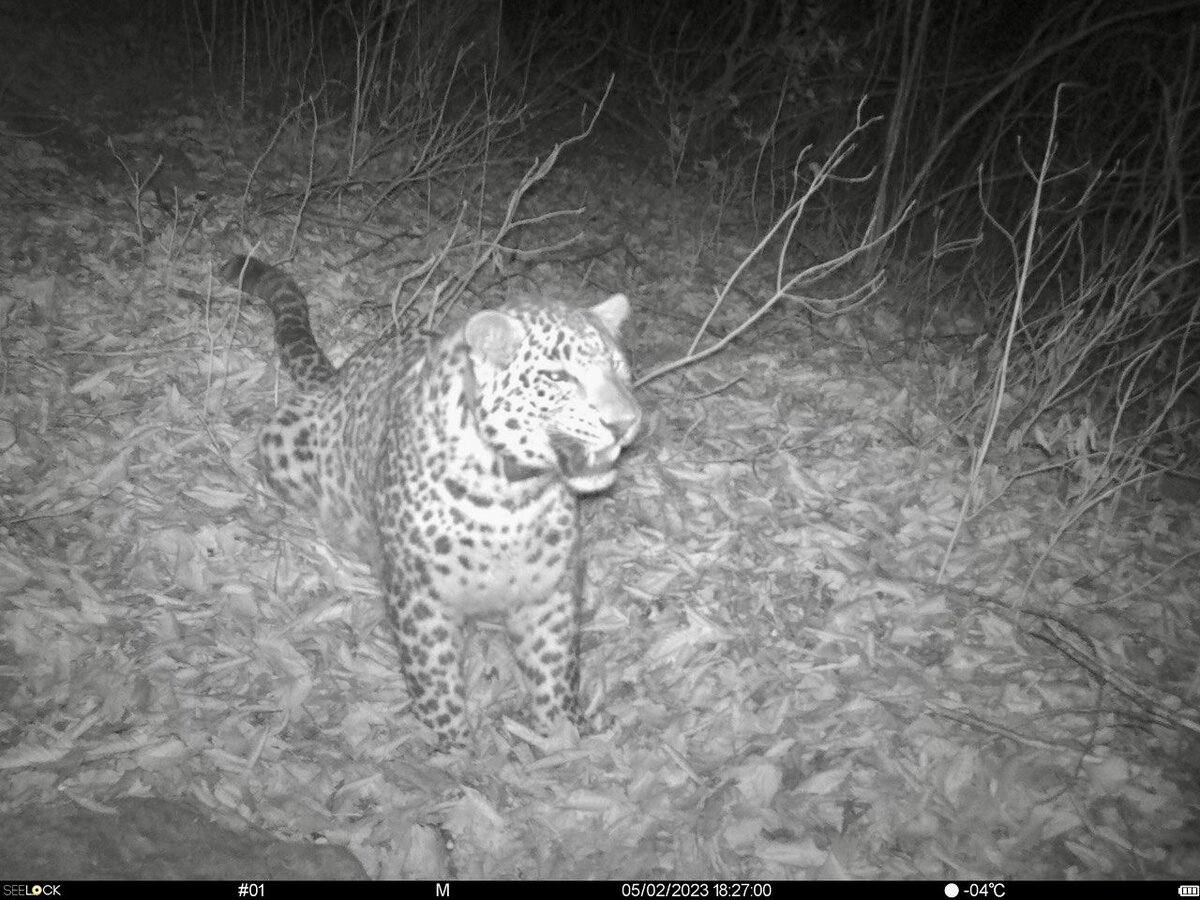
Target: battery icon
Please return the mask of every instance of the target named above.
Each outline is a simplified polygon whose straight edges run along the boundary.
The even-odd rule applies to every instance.
[[[1186,884],[1178,886],[1178,894],[1180,897],[1191,898],[1200,897],[1200,885],[1194,884]]]

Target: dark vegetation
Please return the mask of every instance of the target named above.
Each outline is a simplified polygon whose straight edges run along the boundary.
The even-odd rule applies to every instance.
[[[990,453],[1038,447],[1044,468],[1063,471],[1080,511],[1164,471],[1196,476],[1200,388],[1196,246],[1200,160],[1197,22],[1188,2],[920,2],[870,3],[688,2],[635,3],[388,0],[185,2],[137,6],[145,27],[178,40],[196,91],[212,91],[242,113],[311,133],[311,166],[294,193],[259,200],[292,204],[301,219],[353,194],[363,228],[381,217],[397,193],[483,171],[498,158],[547,157],[546,136],[580,107],[602,109],[597,130],[646,157],[665,180],[707,182],[729,214],[788,244],[798,229],[837,236],[831,262],[803,268],[786,252],[778,253],[776,292],[787,300],[853,261],[867,289],[849,298],[859,306],[884,270],[903,289],[906,350],[966,362],[974,378],[962,385],[960,426],[981,460]],[[522,222],[510,215],[492,245],[513,237]],[[964,333],[944,324],[968,318],[977,326]]]

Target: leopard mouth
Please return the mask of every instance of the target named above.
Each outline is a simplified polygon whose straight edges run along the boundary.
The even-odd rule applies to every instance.
[[[588,471],[569,474],[564,473],[564,480],[568,487],[576,494],[589,494],[599,492],[607,489],[616,481],[616,468],[610,467]]]
[[[590,448],[574,440],[562,438],[551,443],[555,461],[549,465],[528,464],[506,454],[500,459],[504,476],[510,483],[514,483],[540,477],[556,472],[566,485],[575,493],[584,494],[604,490],[612,484],[616,475],[615,465],[623,449],[622,443],[614,443],[599,449]]]
[[[544,476],[556,470],[569,487],[581,493],[602,490],[610,484],[615,476],[615,465],[622,448],[618,443],[598,450],[591,450],[575,442],[562,441],[553,445],[555,464],[548,466],[527,464],[507,455],[503,456],[501,462],[503,474],[508,481],[513,483]]]
[[[575,442],[568,442],[554,446],[560,472],[567,485],[577,493],[590,493],[606,489],[615,481],[615,465],[620,455],[622,448],[621,444],[615,443],[600,449],[587,448]]]

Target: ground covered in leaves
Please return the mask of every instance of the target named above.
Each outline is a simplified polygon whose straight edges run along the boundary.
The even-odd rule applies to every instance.
[[[1071,487],[1046,478],[1008,482],[1004,462],[985,467],[978,487],[997,500],[967,520],[939,577],[968,483],[971,453],[949,425],[956,399],[977,373],[892,352],[900,327],[882,299],[878,314],[812,332],[788,320],[787,310],[721,354],[642,387],[649,422],[612,492],[585,507],[590,572],[583,683],[596,728],[576,740],[549,744],[523,726],[525,691],[501,633],[483,624],[472,633],[468,667],[475,744],[466,756],[439,756],[412,716],[369,573],[330,551],[260,486],[252,462],[257,427],[288,385],[276,369],[267,314],[213,282],[213,264],[252,246],[275,261],[287,256],[295,218],[255,216],[241,189],[269,129],[177,105],[124,130],[78,127],[68,136],[99,159],[176,160],[163,196],[133,197],[128,171],[69,155],[63,131],[39,136],[9,123],[0,158],[7,211],[0,224],[0,812],[18,820],[64,798],[113,820],[128,797],[185,802],[223,824],[349,849],[370,877],[627,878],[1180,877],[1200,866],[1196,639],[1200,624],[1200,512],[1194,503],[1130,493],[1094,510],[1060,535]],[[588,302],[624,290],[636,304],[629,339],[640,371],[681,354],[721,282],[752,246],[750,229],[721,225],[705,187],[665,186],[646,164],[582,145],[541,186],[532,211],[587,207],[575,223],[591,259],[550,258],[514,274],[502,261],[471,303],[494,304],[512,282]],[[289,268],[312,295],[316,328],[336,362],[382,327],[398,261],[434,253],[458,202],[447,192],[410,216],[413,244],[357,261],[357,236],[319,222],[301,230]],[[269,176],[288,187],[286,166]]]

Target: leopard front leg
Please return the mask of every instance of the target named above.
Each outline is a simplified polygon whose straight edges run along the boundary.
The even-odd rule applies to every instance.
[[[441,744],[450,748],[463,747],[466,737],[465,694],[460,662],[462,642],[460,624],[446,613],[431,590],[416,587],[397,573],[396,568],[385,561],[383,568],[386,606],[398,648],[402,671],[419,720],[435,732]]]
[[[579,618],[578,614],[582,576],[567,577],[544,601],[519,608],[508,615],[507,629],[513,642],[517,663],[532,686],[533,714],[536,725],[544,732],[551,730],[563,715],[578,726],[583,724],[578,697],[580,676],[579,661]]]

